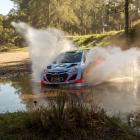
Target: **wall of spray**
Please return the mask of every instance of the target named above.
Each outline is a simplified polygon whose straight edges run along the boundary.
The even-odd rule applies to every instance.
[[[124,51],[117,47],[111,47],[111,46],[106,48],[98,47],[94,47],[87,53],[84,72],[83,73],[84,82],[90,84],[94,85],[99,84],[106,81],[111,81],[118,78],[134,78],[135,76],[139,76],[139,67],[138,62],[140,54],[140,52],[138,49],[134,48]],[[46,66],[52,63],[56,56],[63,52],[68,51],[74,48],[74,47],[73,43],[65,38],[65,33],[59,30],[50,28],[45,30],[41,30],[35,29],[27,24],[22,22],[17,23],[13,22],[12,23],[12,24],[19,33],[23,36],[30,47],[29,51],[30,53],[30,57],[32,62],[33,80],[38,82],[40,79],[41,73]]]
[[[86,83],[94,85],[102,83],[102,82],[129,79],[136,79],[134,78],[140,75],[139,70],[140,67],[139,62],[140,52],[138,49],[134,48],[124,51],[117,47],[110,47],[104,48],[98,47],[94,47],[88,52],[87,56],[85,68],[83,78],[84,76],[84,80]]]
[[[66,34],[63,32],[59,30],[53,28],[49,28],[45,30],[39,30],[32,27],[25,23],[21,22],[18,23],[12,22],[12,26],[24,37],[29,47],[29,51],[30,57],[32,64],[32,70],[33,80],[37,82],[41,80],[40,79],[41,73],[46,66],[52,63],[56,56],[63,52],[71,50],[74,46],[72,42],[68,41],[65,37]]]

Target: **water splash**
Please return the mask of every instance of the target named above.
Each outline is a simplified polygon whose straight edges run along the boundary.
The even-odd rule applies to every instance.
[[[83,78],[84,76],[84,80],[86,83],[94,85],[99,84],[106,81],[114,81],[133,79],[138,76],[140,75],[140,74],[139,70],[140,66],[138,62],[140,56],[140,52],[138,49],[134,48],[124,51],[117,47],[111,47],[105,48],[97,47],[93,47],[89,52],[87,55],[86,63]]]
[[[124,51],[117,47],[109,47],[105,48],[97,47],[93,47],[88,53],[86,57],[85,67],[83,75],[84,82],[90,84],[94,85],[99,84],[106,81],[121,81],[125,79],[133,80],[135,77],[140,75],[140,74],[139,70],[140,66],[138,63],[140,52],[138,49],[134,48]],[[68,51],[74,47],[73,43],[69,41],[65,38],[65,33],[59,30],[55,29],[51,29],[41,30],[35,29],[27,24],[22,22],[17,23],[13,22],[12,21],[12,25],[16,28],[17,31],[23,35],[30,48],[29,53],[30,51],[30,56],[32,63],[33,79],[38,82],[40,79],[41,73],[44,68],[48,65],[52,63],[56,56],[63,52]]]
[[[56,56],[63,52],[68,51],[74,47],[73,43],[69,41],[65,38],[65,33],[59,30],[53,28],[49,28],[45,30],[39,30],[32,27],[25,23],[21,22],[18,23],[12,22],[12,24],[21,35],[23,35],[26,41],[30,47],[29,49],[31,61],[32,62],[33,80],[37,81],[37,83],[40,79],[41,73],[44,68],[48,65],[52,63],[52,62]]]

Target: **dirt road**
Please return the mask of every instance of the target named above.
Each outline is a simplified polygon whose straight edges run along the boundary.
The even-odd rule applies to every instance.
[[[25,63],[24,62],[29,60],[29,56],[28,52],[24,51],[17,51],[15,52],[8,52],[0,53],[0,67],[12,65],[16,65],[21,63]]]
[[[30,70],[30,66],[29,55],[27,51],[16,51],[12,52],[8,52],[0,53],[0,75],[1,77],[6,76],[12,76],[16,74],[16,76],[21,73],[25,72],[29,72]]]

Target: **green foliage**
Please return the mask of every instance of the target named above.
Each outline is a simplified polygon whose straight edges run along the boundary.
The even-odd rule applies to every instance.
[[[23,39],[15,32],[14,28],[11,27],[11,22],[12,22],[14,18],[12,15],[9,17],[0,16],[0,51],[5,50],[5,48],[9,49],[14,47],[15,46],[20,46],[24,45],[23,43]],[[3,47],[4,46],[6,47]]]
[[[121,31],[114,31],[110,32],[108,32],[101,34],[84,35],[82,36],[70,36],[69,38],[73,40],[78,46],[80,46],[81,49],[87,48],[87,49],[92,47],[95,46],[100,46],[105,47],[113,44],[115,38],[119,38],[120,36]]]
[[[72,34],[76,33],[81,34],[83,34],[100,33],[104,31],[117,30],[123,29],[124,25],[124,0],[110,0],[106,1],[98,0],[66,0],[39,0],[41,1],[35,0],[12,0],[15,4],[16,7],[17,5],[17,11],[12,12],[16,14],[16,20],[21,20],[29,23],[35,27],[41,28],[51,26],[49,27],[54,27],[59,28]],[[132,21],[139,17],[138,11],[139,11],[140,2],[139,2],[134,1],[131,5],[130,11],[131,19],[130,21]]]
[[[51,100],[46,108],[40,108],[31,112],[23,112],[13,113],[1,114],[0,117],[0,139],[6,139],[21,140],[25,139],[36,140],[47,140],[62,139],[72,140],[70,139],[77,140],[85,140],[83,139],[89,140],[93,139],[100,140],[102,139],[107,140],[118,140],[116,139],[130,140],[129,136],[130,137],[134,139],[136,139],[137,138],[124,127],[124,124],[119,118],[115,117],[108,117],[103,110],[100,109],[96,107],[87,105],[80,102],[75,101],[72,97],[67,97],[69,96],[65,93],[57,93],[58,95],[55,100]]]
[[[124,0],[105,0],[107,1],[99,0],[10,0],[14,2],[16,8],[11,10],[7,16],[0,16],[0,44],[13,44],[17,46],[25,46],[24,41],[22,37],[18,35],[15,31],[11,26],[11,21],[21,21],[26,22],[33,26],[33,27],[40,28],[54,27],[65,31],[72,35],[97,34],[103,33],[113,30],[123,30],[125,21],[124,6]],[[130,17],[129,16],[130,22],[130,26],[136,20],[140,18],[139,11],[140,1],[136,0],[134,1],[130,1],[129,11]],[[91,37],[91,42],[87,44],[85,41],[89,42],[84,35],[83,39],[78,39],[78,44],[82,44],[88,47],[96,45],[105,46],[111,43],[107,40],[100,43],[99,41],[105,37],[95,40],[94,41],[95,37]],[[73,40],[76,41],[77,38]]]

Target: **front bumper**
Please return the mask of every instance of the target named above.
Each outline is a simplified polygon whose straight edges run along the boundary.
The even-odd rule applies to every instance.
[[[41,85],[41,86],[52,85],[60,85],[73,84],[78,84],[83,83],[82,80],[83,79],[77,79],[75,80],[63,82],[53,82],[53,83],[45,81],[46,80],[42,80],[40,81]]]
[[[42,77],[41,84],[42,85],[60,85],[73,84],[82,83],[82,76],[81,71],[78,71],[76,72],[71,73],[67,72],[58,72],[60,73],[56,72],[58,73],[54,72],[44,73]]]

